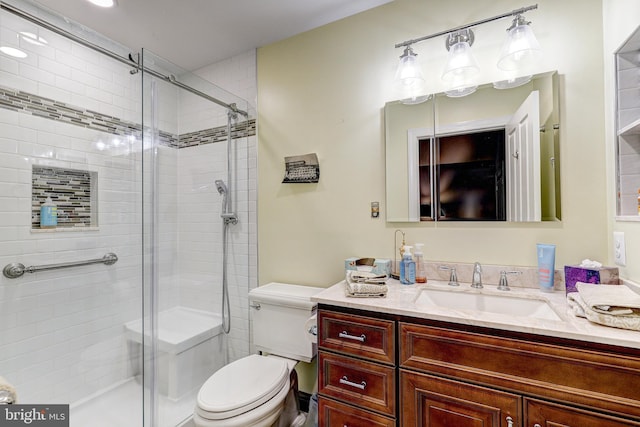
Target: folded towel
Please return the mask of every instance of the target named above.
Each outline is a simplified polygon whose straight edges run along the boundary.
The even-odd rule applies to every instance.
[[[376,275],[372,273],[366,272],[348,270],[346,273],[346,278],[345,295],[349,297],[386,297],[388,290],[388,286],[386,285],[387,275]]]
[[[575,316],[585,318],[592,322],[606,326],[632,330],[640,331],[640,316],[634,315],[614,315],[601,313],[593,310],[583,299],[580,292],[572,292],[567,295],[567,301]]]
[[[640,316],[640,295],[636,293],[624,285],[613,285],[591,284],[577,282],[576,288],[584,302],[593,310],[600,313],[612,315],[635,315]]]

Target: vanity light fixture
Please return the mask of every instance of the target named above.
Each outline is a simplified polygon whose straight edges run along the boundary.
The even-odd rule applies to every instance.
[[[447,86],[445,93],[449,96],[456,97],[465,96],[474,92],[477,88],[477,80],[480,70],[476,60],[471,50],[471,46],[474,40],[474,34],[471,28],[448,34],[445,45],[449,52],[449,56],[442,75],[442,80],[446,82]]]
[[[108,8],[116,6],[116,0],[87,0],[91,3],[97,6],[105,8]]]
[[[421,96],[425,86],[425,81],[417,59],[417,54],[415,54],[410,46],[405,46],[404,52],[400,57],[400,61],[395,76],[395,80],[399,83],[406,98],[409,104],[422,102],[422,97]]]
[[[450,53],[441,78],[447,86],[445,93],[449,96],[456,97],[465,96],[474,92],[477,87],[477,80],[480,70],[471,50],[475,37],[471,28],[482,24],[509,17],[514,17],[512,24],[507,30],[508,37],[503,46],[498,63],[498,68],[507,72],[510,77],[503,81],[498,83],[499,88],[516,87],[529,81],[532,76],[514,77],[526,69],[540,57],[541,49],[534,35],[529,23],[521,14],[534,9],[539,6],[535,4],[465,25],[396,44],[396,48],[404,48],[396,74],[396,80],[402,80],[404,75],[410,76],[408,82],[412,82],[412,76],[418,76],[425,82],[420,70],[404,71],[408,66],[417,67],[416,55],[411,48],[413,44],[436,37],[447,35],[445,44]]]
[[[541,55],[541,48],[530,26],[530,22],[526,21],[522,15],[518,14],[514,19],[511,26],[507,29],[508,35],[503,45],[497,65],[501,69],[506,71],[523,70],[527,69],[537,61]]]

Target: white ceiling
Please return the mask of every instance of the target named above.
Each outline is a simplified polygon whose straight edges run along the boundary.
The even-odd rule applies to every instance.
[[[40,4],[61,14],[137,52],[144,48],[183,68],[191,71],[261,46],[269,44],[383,4],[393,0],[117,0],[117,8],[105,9],[92,5],[86,0],[38,0]]]

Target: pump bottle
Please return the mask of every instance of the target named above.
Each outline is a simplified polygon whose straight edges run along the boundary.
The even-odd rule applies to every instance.
[[[423,253],[422,249],[425,245],[421,243],[416,243],[416,249],[414,254],[415,266],[415,279],[416,283],[427,283],[426,271],[424,263]]]
[[[405,251],[401,263],[400,270],[400,279],[401,283],[407,285],[414,284],[416,278],[415,276],[416,266],[411,253],[412,246],[405,246]]]
[[[57,225],[57,206],[49,196],[41,206],[40,211],[40,228],[55,228]]]

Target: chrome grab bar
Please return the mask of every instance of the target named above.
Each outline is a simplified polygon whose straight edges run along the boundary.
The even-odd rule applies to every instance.
[[[70,262],[37,266],[32,266],[26,267],[20,263],[11,263],[5,266],[3,270],[4,276],[11,279],[20,277],[25,273],[34,273],[38,271],[42,271],[65,268],[69,267],[82,266],[94,264],[114,265],[118,260],[116,253],[107,253],[101,258],[94,259],[83,261]]]

